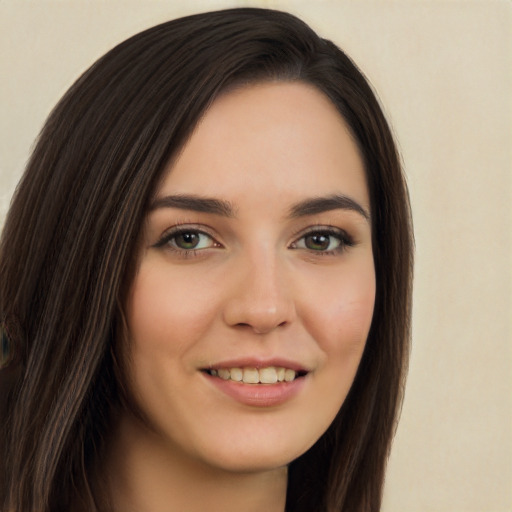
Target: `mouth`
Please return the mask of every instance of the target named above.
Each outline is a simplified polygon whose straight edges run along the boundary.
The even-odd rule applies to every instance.
[[[228,381],[232,381],[251,385],[264,384],[269,385],[287,382],[292,382],[306,376],[308,372],[305,370],[296,370],[289,368],[273,366],[259,368],[253,367],[212,368],[204,369],[202,371],[213,377]]]

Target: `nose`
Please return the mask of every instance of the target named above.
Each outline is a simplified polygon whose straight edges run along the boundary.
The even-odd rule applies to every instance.
[[[260,257],[238,264],[228,279],[233,283],[230,289],[230,295],[225,304],[224,313],[224,320],[230,327],[240,327],[252,330],[256,334],[267,334],[278,328],[283,327],[291,323],[295,316],[295,306],[289,281],[286,277],[284,269],[280,268],[275,258],[264,258]]]

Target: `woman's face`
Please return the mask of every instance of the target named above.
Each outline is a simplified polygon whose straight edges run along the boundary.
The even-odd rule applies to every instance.
[[[301,83],[276,82],[249,86],[224,94],[213,103],[163,180],[148,214],[138,268],[126,307],[129,336],[126,349],[128,387],[151,435],[162,443],[162,448],[217,468],[238,471],[266,470],[287,464],[311,447],[330,425],[348,393],[363,352],[372,317],[375,291],[368,192],[361,158],[342,118],[324,95],[312,87]]]

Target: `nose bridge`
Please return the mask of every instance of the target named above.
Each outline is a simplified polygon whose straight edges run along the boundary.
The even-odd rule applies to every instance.
[[[277,251],[273,248],[260,246],[256,251],[242,255],[233,271],[232,277],[234,281],[231,293],[225,308],[225,320],[229,325],[250,327],[255,333],[262,334],[269,332],[292,321],[295,311],[293,298],[286,274],[285,265]]]

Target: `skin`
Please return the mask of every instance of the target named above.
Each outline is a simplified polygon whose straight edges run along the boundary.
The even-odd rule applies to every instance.
[[[124,412],[107,462],[110,492],[115,510],[158,512],[180,510],[284,511],[288,464],[312,446],[330,425],[347,395],[362,355],[373,314],[375,287],[368,192],[362,160],[345,123],[329,100],[316,89],[302,83],[277,82],[251,85],[226,93],[214,102],[161,182],[145,224],[138,268],[125,309],[129,334],[123,355],[127,369],[127,386],[138,413]],[[297,394],[283,403],[268,407],[243,404],[222,392],[202,370],[242,356],[265,360],[277,357],[295,362],[308,371]],[[201,212],[165,199],[179,195],[217,199],[232,211]],[[299,203],[336,194],[350,200],[342,204],[324,203],[313,212],[296,207]],[[194,250],[185,251],[175,229],[201,237]]]

